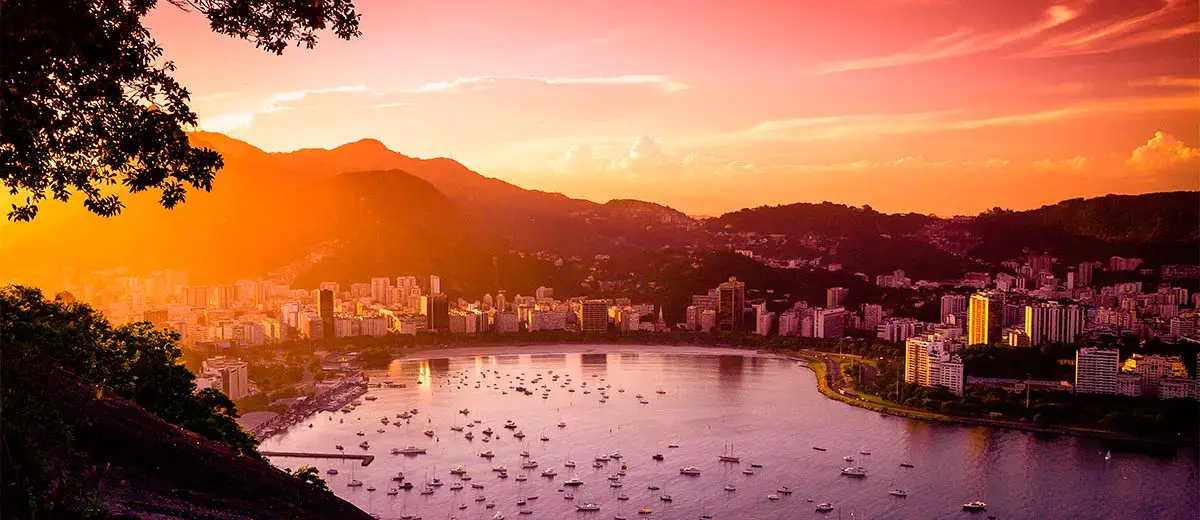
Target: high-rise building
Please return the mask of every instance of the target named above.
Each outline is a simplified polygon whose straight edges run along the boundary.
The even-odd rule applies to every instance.
[[[209,306],[210,294],[210,289],[206,286],[192,286],[183,288],[184,303],[188,306],[195,308],[206,308]]]
[[[317,293],[317,300],[318,316],[321,320],[324,326],[324,330],[327,334],[331,331],[335,331],[334,324],[334,291],[327,289],[319,289]]]
[[[827,294],[826,307],[831,308],[842,307],[848,294],[849,289],[842,287],[833,287],[827,289]]]
[[[753,305],[755,313],[755,334],[765,336],[769,334],[774,321],[774,313],[766,311],[766,302]]]
[[[387,304],[391,303],[389,300],[391,283],[390,279],[385,277],[375,277],[370,280],[370,284],[371,288],[370,292],[370,296],[372,300],[378,303]]]
[[[535,291],[535,298],[539,301],[544,300],[548,300],[553,298],[553,289],[548,287],[540,286]]]
[[[445,294],[433,294],[428,296],[426,309],[427,313],[427,329],[431,331],[442,332],[449,330],[449,303]]]
[[[861,329],[871,331],[875,331],[882,319],[882,306],[878,304],[864,304],[862,307],[863,319]]]
[[[323,282],[319,284],[318,288],[324,290],[328,290],[332,292],[336,296],[340,294],[340,284],[337,282]]]
[[[248,366],[244,361],[222,357],[215,357],[205,360],[202,364],[202,373],[212,376],[220,385],[220,389],[232,400],[240,399],[249,395]]]
[[[586,333],[603,333],[607,331],[609,322],[608,305],[607,301],[603,300],[584,300],[580,306],[580,314],[579,319],[581,332]]]
[[[1057,342],[1072,343],[1076,341],[1077,336],[1083,332],[1084,314],[1082,308],[1077,305],[1063,305],[1057,302],[1035,302],[1025,306],[1024,332],[1031,346],[1036,346],[1048,342]]]
[[[956,352],[964,347],[960,340],[946,337],[935,332],[907,338],[905,345],[905,369],[904,378],[907,383],[930,387],[935,386],[944,386],[956,395],[963,395],[963,365]]]
[[[967,311],[967,296],[960,294],[948,294],[942,296],[940,300],[940,308],[939,321],[944,321],[947,316],[957,314],[961,312]]]
[[[790,309],[781,313],[778,318],[778,330],[777,334],[781,336],[791,336],[798,335],[803,312],[795,309]]]
[[[1088,287],[1092,285],[1093,265],[1091,262],[1083,262],[1078,265],[1076,281],[1078,287]]]
[[[436,275],[430,275],[430,294],[437,295],[442,293],[440,276]]]
[[[506,294],[502,291],[496,295],[495,300],[495,308],[500,311],[504,312],[508,310],[508,304]]]
[[[970,298],[968,314],[968,344],[972,345],[983,344],[988,344],[993,341],[1000,341],[1003,315],[1003,297],[1001,293],[989,291],[982,291],[974,294]]]
[[[237,299],[237,290],[236,286],[214,286],[211,295],[213,308],[222,309],[229,309],[233,307]]]
[[[1075,393],[1112,394],[1117,393],[1117,379],[1120,356],[1119,349],[1104,349],[1096,347],[1085,347],[1077,350],[1075,374],[1076,378]]]
[[[1051,272],[1052,258],[1048,255],[1029,255],[1027,261],[1032,273],[1035,277],[1038,275]]]
[[[745,284],[731,276],[728,281],[718,286],[717,312],[717,327],[719,332],[741,332],[745,330],[744,319],[744,312]]]
[[[814,319],[814,337],[823,338],[841,338],[844,334],[845,311],[842,307],[827,309],[816,309]]]

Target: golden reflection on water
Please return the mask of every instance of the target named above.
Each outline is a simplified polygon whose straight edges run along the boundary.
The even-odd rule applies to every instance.
[[[428,360],[421,360],[419,363],[417,380],[418,384],[418,391],[421,393],[432,393],[432,377],[430,365]]]

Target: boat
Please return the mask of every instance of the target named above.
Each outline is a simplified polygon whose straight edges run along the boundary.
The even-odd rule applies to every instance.
[[[426,454],[426,448],[419,448],[411,445],[400,450],[400,454],[409,455],[413,455]]]
[[[594,503],[587,503],[576,505],[577,511],[600,511],[600,506]]]
[[[369,443],[366,441],[364,441],[359,444],[359,447],[365,450],[365,449],[369,449]]]
[[[511,420],[507,420],[503,426],[504,428],[511,429],[516,429],[516,424]]]
[[[571,468],[575,468],[577,464],[573,461],[568,460],[565,464],[564,462],[564,467]]]
[[[622,458],[622,454],[619,452],[616,452],[609,454],[608,457],[615,460],[618,460]]]
[[[867,476],[866,470],[862,467],[846,467],[841,470],[841,474],[847,476],[862,478]]]
[[[427,483],[428,486],[437,487],[444,485],[444,482],[443,482],[439,479],[435,477]]]
[[[347,486],[350,487],[359,487],[363,486],[363,482],[360,480],[356,479],[352,479],[347,482]]]
[[[423,434],[428,437],[432,437],[431,438],[435,436],[435,432],[431,429],[423,430]]]
[[[480,457],[485,458],[491,459],[491,458],[495,457],[495,454],[490,450],[482,452],[479,455]]]
[[[338,474],[338,470],[334,468],[332,468],[327,470],[327,474],[332,475],[336,475]]]
[[[579,476],[576,476],[563,482],[563,486],[580,486],[585,483],[577,477]]]
[[[723,487],[724,491],[732,492],[736,491],[736,487],[732,484],[728,484]]]
[[[862,455],[871,455],[871,451],[869,450],[863,449],[858,452]]]
[[[526,436],[521,430],[517,430],[514,434],[513,436],[516,438],[521,439],[525,437]]]
[[[377,428],[377,433],[386,433],[386,430],[382,428],[378,429]]]
[[[489,427],[480,432],[487,436],[493,435],[493,430]]]
[[[499,466],[494,466],[492,469],[493,472],[498,472],[503,473],[507,471],[507,469],[502,465],[497,465]]]
[[[854,457],[852,456],[842,456],[843,460],[848,462],[852,462],[854,461]]]
[[[474,483],[470,486],[474,489],[482,489],[484,488],[484,484]]]
[[[576,497],[571,493],[565,493],[562,497],[566,500],[572,500]]]
[[[528,451],[524,450],[523,449],[520,453],[519,451],[519,456],[523,458],[527,458],[530,457],[530,453]]]
[[[818,451],[826,451],[826,449],[822,447],[813,446],[812,449]]]
[[[551,439],[547,436],[545,435],[541,435],[543,436],[540,436],[540,440],[544,442],[547,442]]]
[[[652,459],[658,461],[663,461],[665,457],[660,453],[655,453],[657,454],[652,455]]]
[[[889,495],[903,498],[908,496],[907,490],[900,489],[893,489],[889,491]]]
[[[523,498],[519,498],[516,503],[516,505],[525,505],[527,501]]]
[[[595,457],[594,461],[601,462],[607,462],[611,459],[609,455],[602,455]]]
[[[1112,455],[1111,450],[1110,450],[1106,452],[1104,456],[1104,460],[1107,462],[1112,460]]]
[[[604,463],[597,461],[593,463],[593,467],[596,468],[602,468],[604,467]]]
[[[746,468],[741,472],[746,475],[751,475],[755,474],[754,470],[751,468]]]
[[[662,394],[666,394],[666,391],[661,389],[660,389],[656,391],[656,393],[662,395]]]
[[[719,455],[718,460],[721,462],[736,463],[740,462],[740,457],[733,455],[733,450],[732,445],[727,445],[726,448],[725,453]]]
[[[372,395],[368,395],[364,396],[364,399],[368,401],[374,401],[378,398],[376,396]]]
[[[691,466],[680,469],[679,473],[683,475],[694,476],[698,476],[701,472],[699,468],[692,466]]]
[[[668,448],[679,448],[679,445],[674,443],[668,445]]]
[[[387,491],[387,495],[392,496],[398,495],[400,491],[398,488],[391,488]]]
[[[821,503],[816,506],[815,511],[818,512],[830,512],[835,508],[829,503]]]
[[[652,491],[656,491],[660,489],[660,487],[656,485],[649,485],[647,488],[647,489]]]
[[[639,514],[643,515],[647,515],[652,513],[652,511],[650,507],[646,506],[641,508],[638,512]]]
[[[463,475],[467,473],[467,470],[461,465],[459,465],[454,468],[450,470],[450,474],[455,475]]]
[[[620,494],[615,498],[620,501],[625,501],[629,500],[629,496],[625,494]]]
[[[529,509],[521,509],[518,513],[518,514],[523,515],[529,515],[533,514],[533,511]]]
[[[497,512],[492,518],[492,520],[504,520],[505,516],[501,513]]]
[[[398,487],[401,489],[406,490],[410,490],[414,487],[415,487],[413,483],[411,482],[402,482]]]
[[[475,499],[476,502],[482,502],[486,501],[486,497],[483,495],[478,495]]]
[[[463,428],[465,427],[456,425],[451,427],[450,428],[451,431],[461,432],[465,429]]]
[[[472,440],[475,437],[473,433],[468,431],[465,435],[464,438],[468,440]]]
[[[767,495],[766,498],[773,501],[778,500],[780,499],[780,495],[772,493]]]
[[[909,468],[913,468],[914,466],[913,464],[904,462],[906,463],[900,463],[899,466],[902,467]]]
[[[518,475],[515,479],[515,481],[519,482],[523,482],[527,480],[527,476],[523,474],[518,474]]]
[[[667,494],[664,494],[660,496],[660,500],[664,502],[671,502],[673,499],[671,495]]]
[[[752,468],[762,468],[763,466],[762,464],[758,463],[751,463],[750,466]]]
[[[361,431],[359,431],[355,433],[357,434],[355,435],[360,436],[365,436],[365,432]]]
[[[398,448],[393,447],[390,451],[391,454],[393,455],[397,455],[401,453],[401,450]]]
[[[455,491],[460,490],[464,488],[463,484],[460,482],[454,482],[449,488],[450,490],[454,490]]]
[[[343,451],[344,449],[345,448],[341,445],[335,445],[335,449],[340,450],[338,451]]]
[[[985,502],[981,501],[972,501],[962,505],[962,511],[985,511],[988,506]]]
[[[557,472],[552,468],[547,468],[540,474],[544,477],[553,477],[557,475]]]
[[[538,463],[535,461],[530,461],[523,463],[521,466],[522,469],[533,469],[538,467]]]
[[[368,492],[372,492],[376,491],[377,488],[376,487],[372,485],[372,486],[365,487]]]
[[[564,422],[559,422],[556,426],[560,428],[564,428],[568,425]]]
[[[469,409],[465,408],[461,410],[460,409],[459,413],[464,415],[468,415],[470,413]]]

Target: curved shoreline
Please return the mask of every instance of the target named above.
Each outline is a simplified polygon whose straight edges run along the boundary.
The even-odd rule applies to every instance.
[[[804,362],[808,368],[814,372],[818,391],[828,398],[853,406],[889,415],[910,419],[967,426],[983,426],[993,428],[1062,435],[1168,446],[1178,446],[1184,442],[1191,443],[1191,439],[1181,439],[1177,442],[1161,439],[1140,437],[1113,431],[1063,426],[1040,425],[1011,421],[947,415],[896,405],[885,405],[869,401],[864,401],[841,394],[833,390],[829,383],[825,365],[821,360],[803,355],[782,355],[783,358]]]
[[[432,345],[410,349],[414,355],[396,359],[422,360],[454,357],[547,354],[653,353],[695,355],[747,355],[803,362],[814,373],[818,392],[826,397],[852,406],[902,418],[968,426],[981,426],[1038,433],[1072,436],[1167,446],[1175,446],[1193,442],[1190,438],[1176,441],[1142,437],[1111,431],[1065,426],[1040,425],[1011,421],[948,415],[892,404],[888,405],[858,399],[838,393],[830,386],[824,363],[814,357],[802,354],[755,349],[731,345],[716,346],[691,344],[681,345],[606,343],[586,344],[554,344],[533,342],[518,344],[503,344],[459,346],[447,348]],[[437,352],[437,356],[430,356],[430,352]]]

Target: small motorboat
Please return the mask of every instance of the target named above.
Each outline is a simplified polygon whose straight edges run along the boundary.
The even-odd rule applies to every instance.
[[[336,475],[338,474],[338,470],[334,468],[332,468],[327,470],[327,474],[332,475]]]
[[[736,487],[735,486],[731,484],[726,484],[723,489],[728,492],[732,492],[736,491]]]
[[[350,487],[359,487],[363,486],[363,484],[361,480],[355,479],[351,479],[351,480],[347,482],[347,486]]]
[[[576,505],[577,511],[600,511],[600,506],[594,503],[587,503]]]
[[[865,468],[861,467],[846,467],[841,470],[841,474],[847,476],[861,478],[868,476]]]
[[[778,500],[780,499],[780,495],[772,493],[773,494],[768,494],[766,498],[769,500],[773,501]]]
[[[971,501],[962,505],[962,511],[985,511],[988,506],[985,502],[981,501]]]
[[[793,491],[790,487],[786,486],[780,486],[777,490],[776,492],[780,494],[786,495],[790,495],[794,492]]]
[[[829,503],[821,503],[816,506],[815,511],[824,513],[825,512],[830,512],[835,508]]]
[[[899,465],[900,467],[909,468],[913,468],[914,466],[913,464],[905,462],[906,463],[900,463]]]
[[[702,473],[699,468],[692,466],[683,468],[678,471],[682,475],[694,476],[698,476]]]
[[[907,491],[900,489],[891,489],[888,494],[892,496],[903,498],[907,497],[908,495]]]
[[[667,494],[664,494],[660,496],[660,500],[664,502],[672,502],[673,499],[671,495]]]
[[[665,457],[660,453],[655,453],[657,454],[652,455],[652,459],[656,461],[663,461]]]
[[[818,451],[826,451],[826,449],[822,447],[813,446],[813,448],[811,449]]]

